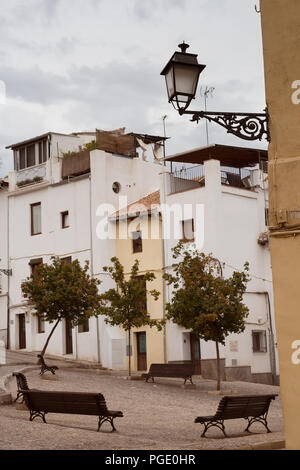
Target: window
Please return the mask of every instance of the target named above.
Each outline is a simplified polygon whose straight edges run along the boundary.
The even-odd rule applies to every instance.
[[[41,164],[47,161],[47,141],[46,139],[44,140],[39,142],[38,144],[39,164]]]
[[[45,324],[44,317],[42,316],[38,316],[37,319],[37,332],[40,333],[45,333]]]
[[[31,204],[31,235],[34,235],[41,234],[41,203],[39,202],[40,203]]]
[[[67,211],[63,211],[65,212],[61,212],[61,228],[68,228],[69,226],[69,212]]]
[[[252,331],[252,338],[253,352],[267,352],[267,348],[266,331],[262,330],[264,331]]]
[[[132,239],[133,253],[138,253],[142,252],[142,233],[141,231],[137,231],[132,233]]]
[[[89,320],[88,318],[83,321],[83,322],[78,325],[78,333],[90,332],[89,331]]]
[[[21,148],[19,151],[19,168],[22,169],[26,168],[26,150],[25,148]]]
[[[72,257],[70,256],[62,258],[61,257],[61,261],[67,264],[71,264],[72,262]]]
[[[43,260],[42,258],[38,258],[30,260],[29,264],[31,269],[31,273],[33,277],[35,277],[37,272],[37,267],[42,264]]]
[[[37,165],[41,164],[47,161],[48,153],[48,141],[46,137],[45,139],[33,142],[30,143],[30,144],[15,148],[14,149],[14,164],[15,170],[20,170]]]
[[[26,167],[36,166],[35,165],[35,144],[31,144],[33,145],[30,145],[26,148],[27,152],[27,158]]]
[[[191,220],[183,220],[182,223],[182,241],[185,242],[190,242],[194,241],[194,219],[189,219]]]

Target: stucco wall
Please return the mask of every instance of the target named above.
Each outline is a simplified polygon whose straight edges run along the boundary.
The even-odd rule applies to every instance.
[[[299,312],[300,296],[299,289],[300,267],[300,219],[297,213],[300,207],[300,191],[299,187],[300,165],[300,104],[292,101],[292,95],[296,90],[292,87],[295,81],[300,79],[300,57],[299,53],[300,33],[300,4],[298,0],[261,0],[261,13],[266,90],[266,96],[270,117],[269,175],[271,242],[271,254],[273,271],[274,295],[279,353],[281,394],[283,405],[286,445],[286,449],[300,449],[299,425],[300,403],[299,399],[300,373],[299,352],[293,348],[294,341],[300,341],[300,321]],[[296,356],[293,361],[293,352]]]

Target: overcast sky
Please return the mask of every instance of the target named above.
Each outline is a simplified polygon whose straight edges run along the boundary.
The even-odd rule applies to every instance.
[[[202,74],[199,86],[216,88],[208,101],[208,110],[262,112],[265,106],[264,82],[260,16],[255,10],[256,0],[9,0],[0,0],[0,79],[6,84],[6,104],[0,103],[0,156],[2,160],[1,176],[12,167],[11,151],[5,150],[5,146],[50,131],[65,133],[98,129],[108,130],[126,126],[127,131],[163,135],[162,115],[167,115],[166,128],[168,137],[167,154],[172,154],[206,144],[205,124],[190,123],[189,117],[180,117],[167,100],[164,79],[159,74],[182,40],[190,44],[188,52],[197,53],[199,62],[207,66]],[[221,143],[265,148],[266,143],[243,141],[227,134],[221,127],[211,123],[209,130],[210,143]],[[190,107],[201,110],[205,104],[198,88],[198,97]]]

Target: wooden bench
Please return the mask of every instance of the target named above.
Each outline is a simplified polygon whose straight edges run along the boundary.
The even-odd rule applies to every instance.
[[[271,432],[267,423],[267,415],[271,401],[276,398],[277,394],[271,394],[269,395],[250,395],[228,396],[223,397],[220,402],[216,413],[212,416],[200,416],[195,419],[195,423],[199,423],[204,425],[204,430],[201,436],[203,438],[210,427],[216,427],[223,431],[226,438],[227,436],[225,432],[224,420],[243,418],[249,421],[245,431],[250,432],[249,427],[255,422],[260,422],[266,427],[267,432]]]
[[[117,417],[123,417],[123,413],[120,411],[107,410],[106,402],[102,394],[98,393],[76,392],[54,391],[45,391],[29,389],[30,390],[21,390],[24,397],[25,403],[30,412],[30,422],[37,417],[41,417],[44,423],[46,423],[45,415],[48,413],[60,413],[86,415],[93,415],[98,416],[98,432],[104,422],[109,422],[112,427],[112,432],[116,430],[113,420]]]
[[[40,375],[43,375],[46,371],[50,371],[53,374],[55,374],[55,370],[58,370],[58,367],[54,365],[55,366],[48,366],[45,362],[44,358],[43,357],[41,354],[38,354],[37,357],[38,357],[41,364],[41,368]]]
[[[14,372],[12,375],[16,377],[17,385],[17,396],[15,400],[15,402],[22,403],[24,402],[24,398],[23,391],[25,390],[29,390],[29,388],[26,377],[21,373]],[[21,399],[19,398],[23,398],[22,399],[21,401],[17,401]]]
[[[175,363],[167,364],[151,364],[148,374],[143,374],[146,382],[151,378],[154,383],[154,377],[163,377],[180,378],[184,378],[184,385],[188,379],[193,385],[192,378],[194,371],[194,364],[190,363],[183,364]]]

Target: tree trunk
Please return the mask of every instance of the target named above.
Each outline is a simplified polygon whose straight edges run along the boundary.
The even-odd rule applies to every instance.
[[[219,346],[218,342],[216,342],[216,346],[217,364],[217,391],[220,391],[221,385],[221,372],[220,361]]]
[[[129,358],[129,369],[128,371],[129,375],[130,378],[131,374],[131,329],[129,329],[128,332],[129,339],[128,343],[128,347],[129,351],[128,350]]]
[[[58,319],[51,331],[48,337],[41,353],[41,356],[44,356],[46,350],[50,340],[57,326],[61,320],[62,319]]]

